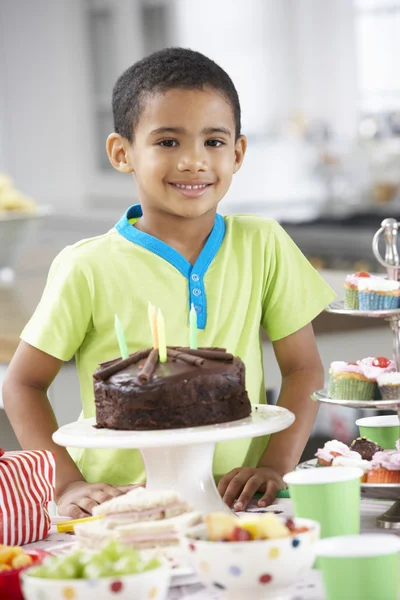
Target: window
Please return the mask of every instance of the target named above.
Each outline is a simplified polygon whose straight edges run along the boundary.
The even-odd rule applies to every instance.
[[[169,45],[170,36],[169,25],[169,0],[86,0],[88,37],[92,78],[91,82],[94,138],[93,143],[96,149],[96,172],[112,175],[112,169],[105,150],[105,141],[109,133],[113,131],[113,123],[111,105],[112,88],[117,78],[126,68],[145,55]]]
[[[360,108],[362,113],[386,113],[400,111],[400,70],[399,66],[400,46],[400,0],[355,0],[356,43],[359,77],[360,101]]]

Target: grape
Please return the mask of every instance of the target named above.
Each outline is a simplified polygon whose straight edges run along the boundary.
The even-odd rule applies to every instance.
[[[103,577],[112,576],[114,573],[114,563],[105,559],[99,555],[95,555],[84,567],[82,573],[82,578],[95,579]]]

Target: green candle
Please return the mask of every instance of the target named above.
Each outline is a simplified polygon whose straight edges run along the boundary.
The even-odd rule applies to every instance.
[[[126,340],[122,324],[119,319],[117,314],[115,314],[115,329],[117,337],[121,355],[122,359],[125,359],[129,357],[129,354]]]
[[[190,333],[190,349],[197,349],[197,314],[193,304],[191,304],[191,308],[189,317]]]

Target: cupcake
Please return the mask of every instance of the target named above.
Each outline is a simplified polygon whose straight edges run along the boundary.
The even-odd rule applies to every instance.
[[[386,450],[375,453],[371,462],[371,468],[368,472],[367,479],[367,483],[373,483],[378,484],[391,483],[400,484],[400,453],[398,449],[395,450]]]
[[[400,372],[391,372],[389,373],[383,373],[377,377],[378,388],[380,392],[382,399],[400,399]]]
[[[339,456],[334,458],[332,462],[332,467],[356,467],[362,469],[363,475],[361,478],[361,482],[367,482],[368,474],[372,467],[370,461],[362,459],[360,455],[356,452],[353,452],[354,455],[358,454],[358,457],[352,456]]]
[[[359,453],[362,459],[367,461],[371,461],[375,453],[379,451],[383,451],[383,448],[374,442],[369,440],[365,437],[357,437],[350,445],[350,449],[355,452]]]
[[[347,275],[345,280],[344,287],[345,292],[344,297],[344,307],[347,309],[356,310],[359,308],[358,293],[358,282],[360,278],[370,278],[371,276],[368,272],[361,271],[351,275]]]
[[[329,371],[329,396],[333,399],[360,400],[374,400],[377,388],[376,380],[371,380],[363,373],[363,367],[358,363],[347,363],[343,361],[335,361],[331,363]]]
[[[335,458],[344,456],[349,457],[355,459],[361,460],[361,455],[356,452],[350,450],[347,445],[337,440],[333,440],[326,442],[323,448],[318,449],[315,455],[317,458],[317,466],[330,466]]]
[[[400,308],[400,284],[398,281],[379,278],[359,278],[357,283],[358,289],[358,294],[359,310],[385,310]]]

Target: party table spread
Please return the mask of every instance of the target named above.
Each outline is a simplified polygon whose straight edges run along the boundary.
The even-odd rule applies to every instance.
[[[307,576],[300,580],[293,586],[291,600],[325,600],[320,571],[312,570]],[[361,533],[381,533],[385,530],[378,529],[375,519],[391,506],[392,502],[361,499]],[[221,596],[219,592],[205,589],[200,583],[193,583],[189,585],[182,585],[171,588],[167,600],[220,600]],[[57,517],[52,520],[53,524],[47,537],[43,540],[25,546],[25,548],[61,549],[74,543],[74,536],[66,533],[57,533],[56,521],[65,520]],[[275,512],[284,517],[294,516],[291,499],[282,498],[277,500],[273,505],[264,509],[259,509],[255,506],[251,506],[247,512]],[[388,530],[393,536],[394,530]]]

